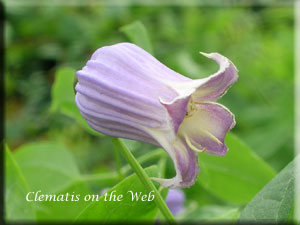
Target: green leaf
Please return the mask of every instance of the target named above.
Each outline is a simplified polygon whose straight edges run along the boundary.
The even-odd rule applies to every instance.
[[[69,196],[68,201],[48,201],[40,202],[38,205],[37,217],[39,221],[47,222],[52,221],[56,222],[59,221],[63,221],[67,222],[74,221],[81,211],[86,208],[89,204],[89,202],[84,201],[84,196],[93,193],[87,187],[85,183],[77,181],[74,181],[71,185],[65,188],[54,193],[56,196],[62,195],[66,196],[67,192]],[[78,201],[71,201],[72,194],[74,200],[78,194],[79,199]],[[43,194],[50,194],[48,193],[43,191]]]
[[[244,209],[241,214],[240,219],[241,221],[262,222],[270,222],[274,223],[283,222],[288,220],[289,216],[292,212],[294,201],[294,191],[299,193],[300,189],[298,190],[294,190],[295,182],[295,178],[300,176],[300,172],[299,168],[294,169],[295,165],[300,164],[300,155],[299,155],[290,163],[272,180],[258,193]]]
[[[262,187],[276,175],[272,168],[247,147],[241,140],[231,133],[229,133],[226,138],[226,143],[229,149],[228,153],[225,156],[221,157],[205,154],[199,155],[200,173],[198,179],[202,186],[223,200],[234,203],[243,204],[249,202]]]
[[[150,41],[149,36],[145,27],[140,21],[136,21],[132,23],[127,25],[120,28],[121,31],[125,33],[129,40],[140,47],[152,54],[153,54],[153,51],[152,46]]]
[[[185,195],[186,193],[186,200],[187,204],[193,203],[197,203],[197,207],[201,207],[207,205],[224,205],[225,202],[223,201],[219,198],[214,195],[200,184],[199,182],[196,182],[194,185],[189,188],[184,189]]]
[[[107,200],[110,195],[114,190],[117,195],[123,194],[123,201],[104,201],[104,196],[100,197],[98,202],[93,202],[85,209],[82,212],[76,220],[80,222],[85,221],[100,221],[104,223],[107,222],[115,222],[120,221],[124,222],[149,221],[154,221],[157,214],[158,210],[154,201],[146,201],[144,202],[140,200],[136,201],[132,201],[131,194],[127,191],[132,191],[133,193],[137,193],[150,194],[145,191],[144,185],[140,181],[138,177],[134,174],[126,178],[121,182],[107,192]],[[145,169],[146,173],[151,177],[158,177],[159,170],[156,166],[152,166]],[[164,197],[167,195],[164,193]]]
[[[24,176],[28,182],[30,192],[35,192],[31,195],[34,196],[36,192],[40,191],[39,194],[64,195],[67,193],[84,195],[90,192],[85,183],[81,182],[81,175],[71,154],[62,146],[57,143],[41,142],[35,142],[37,143],[28,144],[21,146],[14,154],[16,161],[17,161]],[[50,220],[55,221],[61,220],[68,221],[75,219],[80,211],[87,206],[87,203],[83,201],[74,202],[70,201],[43,201],[41,202],[36,202],[37,206],[37,216],[39,220],[46,221]]]
[[[26,144],[17,149],[14,155],[16,160],[18,163],[32,190],[42,190],[45,192],[55,192],[62,189],[67,186],[69,186],[72,182],[80,177],[79,171],[75,162],[71,154],[62,146],[56,143],[42,142],[36,142],[34,143]]]
[[[76,71],[71,68],[65,67],[57,70],[55,77],[55,80],[52,89],[52,101],[51,110],[56,111],[54,110],[59,110],[64,104],[69,103],[74,103],[75,105],[75,96],[73,84],[75,77],[75,75]]]
[[[90,127],[85,120],[81,115],[80,112],[75,103],[74,81],[76,72],[73,68],[63,67],[56,72],[55,79],[51,92],[52,96],[51,108],[51,112],[58,111],[72,118],[84,129],[93,135],[104,136],[98,132],[97,132]]]
[[[237,220],[239,216],[240,212],[239,213],[239,208],[230,206],[220,206],[214,205],[210,206],[206,206],[198,208],[196,204],[195,205],[191,207],[183,214],[179,217],[180,220],[184,222],[197,222],[201,221],[202,222],[215,222],[219,221],[220,222],[232,222]]]
[[[21,170],[18,165],[8,147],[6,145],[5,150],[5,219],[10,222],[23,221],[34,221],[36,217],[34,207],[34,203],[26,201],[26,196],[29,191],[29,188],[26,180],[23,175]]]

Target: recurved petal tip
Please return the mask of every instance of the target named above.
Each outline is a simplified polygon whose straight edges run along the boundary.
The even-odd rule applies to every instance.
[[[227,58],[218,53],[209,53],[199,52],[203,55],[208,58],[212,59],[217,62],[220,66],[218,71],[207,78],[191,81],[196,84],[196,90],[193,94],[195,101],[214,101],[223,96],[230,87],[237,81],[238,77],[238,71],[233,63]]]

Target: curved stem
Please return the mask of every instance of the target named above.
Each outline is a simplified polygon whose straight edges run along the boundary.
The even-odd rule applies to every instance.
[[[154,200],[157,206],[161,212],[162,214],[169,223],[176,223],[176,221],[174,217],[167,206],[165,202],[152,182],[144,170],[132,154],[131,152],[123,142],[118,138],[112,138],[112,141],[114,146],[124,157],[138,177],[148,191],[153,191],[154,193]]]

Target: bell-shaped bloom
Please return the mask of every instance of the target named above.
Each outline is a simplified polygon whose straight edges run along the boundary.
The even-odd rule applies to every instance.
[[[193,80],[175,72],[161,63],[149,53],[134,44],[126,43],[121,43],[110,46],[102,47],[95,52],[83,68],[76,73],[78,80],[76,87],[76,103],[82,115],[91,127],[100,132],[108,135],[146,142],[163,148],[173,160],[176,172],[176,176],[170,179],[153,178],[164,186],[169,187],[185,187],[193,185],[199,171],[197,160],[199,151],[219,155],[223,155],[228,151],[224,141],[225,135],[235,124],[234,115],[225,107],[216,102],[238,78],[237,70],[231,61],[217,53],[201,54],[219,63],[219,70],[215,73],[206,78]]]

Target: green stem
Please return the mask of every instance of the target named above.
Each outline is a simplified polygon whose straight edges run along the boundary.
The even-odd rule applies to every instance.
[[[82,181],[89,182],[114,182],[118,180],[118,173],[114,172],[108,172],[110,173],[93,174],[89,174],[81,175],[78,179]],[[142,164],[149,161],[154,159],[163,157],[164,160],[166,155],[165,152],[161,149],[156,149],[158,150],[154,150],[148,154],[142,156],[137,158],[137,161],[141,164]],[[121,174],[124,176],[128,175],[132,170],[132,168],[127,164],[120,169]]]
[[[121,170],[121,161],[119,153],[117,149],[114,149],[115,162],[116,164],[118,175],[120,177],[118,177],[121,181],[123,177],[123,174]]]
[[[115,148],[119,150],[126,160],[130,165],[140,180],[148,191],[153,191],[154,193],[154,200],[157,206],[161,212],[162,214],[169,223],[176,223],[176,221],[166,204],[165,202],[152,182],[144,170],[132,154],[130,150],[127,147],[120,139],[116,138],[112,138],[112,141]]]
[[[165,157],[166,155],[166,153],[161,149],[157,149],[152,151],[148,154],[144,155],[137,158],[137,161],[141,164],[142,164],[151,160],[158,158]],[[126,175],[127,173],[131,171],[131,169],[130,165],[126,164],[128,165],[123,166],[121,169],[122,173]]]

